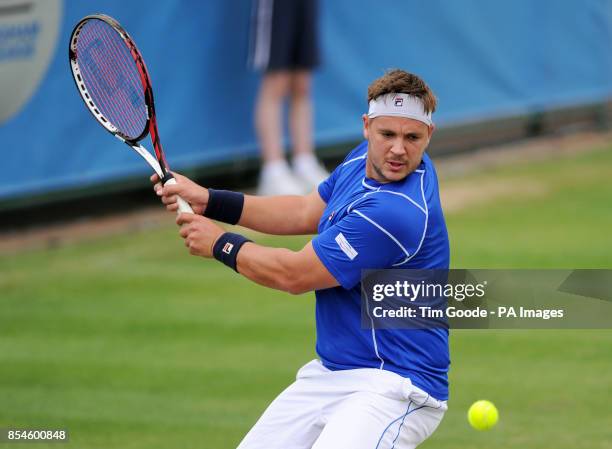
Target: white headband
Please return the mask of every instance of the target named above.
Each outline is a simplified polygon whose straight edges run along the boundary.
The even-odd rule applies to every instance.
[[[424,123],[428,126],[432,126],[433,124],[431,116],[431,112],[425,113],[424,105],[421,99],[404,93],[390,93],[377,97],[369,102],[369,106],[368,117],[373,118],[380,116],[397,116],[404,117],[420,121]]]

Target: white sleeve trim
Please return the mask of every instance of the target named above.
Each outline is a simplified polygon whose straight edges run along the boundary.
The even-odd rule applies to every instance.
[[[364,155],[353,158],[343,163],[342,166],[344,166],[348,164],[357,160],[364,159],[366,158],[367,154],[368,153],[364,154]]]
[[[414,200],[408,196],[402,193],[393,191],[385,190],[380,190],[377,192],[382,193],[387,193],[397,195],[403,197],[410,202],[425,214],[427,215],[426,206],[427,208],[426,202],[424,203],[425,205],[425,209],[424,207],[419,204]],[[422,181],[422,176],[421,178],[421,183]]]
[[[422,246],[427,231],[428,225],[428,210],[426,198],[425,198],[423,182],[424,177],[422,174],[420,184],[422,197],[425,208],[425,221],[424,228],[421,239],[417,248],[413,254],[401,262],[392,266],[395,266],[401,265],[409,261],[418,253]]]
[[[354,201],[348,206],[347,210],[350,214],[354,205],[361,200],[370,195],[377,193],[387,193],[397,195],[403,197],[420,210],[427,216],[427,206],[425,202],[425,208],[419,204],[414,200],[408,196],[402,193],[386,190],[380,190],[380,188],[372,191],[367,192],[360,197]]]
[[[406,249],[393,235],[380,225],[370,218],[361,212],[357,210],[353,210],[353,212],[357,214],[369,222],[380,230],[392,240],[393,242],[397,244],[399,248],[403,251],[407,258],[411,257],[409,253]]]

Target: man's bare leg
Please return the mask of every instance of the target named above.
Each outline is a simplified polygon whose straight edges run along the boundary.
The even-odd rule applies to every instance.
[[[291,72],[287,71],[267,72],[262,79],[256,106],[255,117],[255,125],[262,152],[263,163],[258,191],[261,195],[284,194],[301,194],[304,190],[299,181],[294,178],[284,157],[283,150],[283,106],[285,98],[289,95],[291,84]]]
[[[263,76],[257,100],[255,115],[255,124],[256,130],[261,147],[263,162],[269,162],[283,158],[282,135],[282,116],[283,104],[285,99],[289,93],[291,77],[291,72],[287,71],[268,72]]]
[[[319,183],[325,179],[329,174],[318,162],[314,153],[313,136],[313,110],[311,98],[311,73],[308,71],[296,71],[291,78],[290,112],[289,117],[293,148],[294,159],[293,160],[294,170],[296,174],[310,189],[317,187]]]

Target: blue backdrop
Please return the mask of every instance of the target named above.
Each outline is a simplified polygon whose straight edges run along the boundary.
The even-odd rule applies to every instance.
[[[601,101],[612,97],[612,0],[517,0],[510,2],[479,0],[377,0],[321,0],[321,21],[323,63],[315,78],[316,140],[318,145],[357,139],[360,134],[360,115],[366,110],[366,86],[387,68],[400,67],[424,76],[439,98],[439,110],[433,117],[439,126],[520,114],[586,102]],[[85,185],[148,173],[147,166],[130,150],[101,128],[90,116],[75,89],[68,67],[67,48],[71,28],[83,15],[102,11],[118,19],[135,39],[144,56],[153,80],[161,138],[173,168],[207,164],[253,155],[257,150],[252,114],[259,76],[246,69],[251,0],[155,2],[155,8],[147,10],[148,0],[107,0],[95,2],[64,0],[61,27],[53,58],[40,84],[23,108],[0,126],[0,138],[4,162],[0,199]]]

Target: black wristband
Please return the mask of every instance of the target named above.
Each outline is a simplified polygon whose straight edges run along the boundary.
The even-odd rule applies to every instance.
[[[253,241],[239,234],[226,232],[217,239],[213,248],[213,256],[218,260],[237,272],[236,261],[239,250],[245,243]]]
[[[244,204],[244,194],[237,192],[221,190],[208,189],[209,193],[209,197],[207,205],[203,215],[208,218],[230,224],[237,224],[241,216]]]

